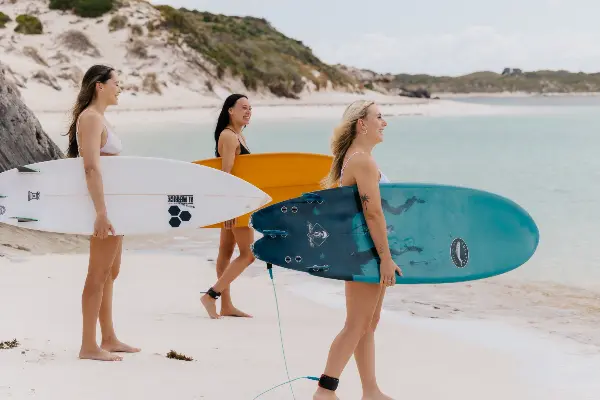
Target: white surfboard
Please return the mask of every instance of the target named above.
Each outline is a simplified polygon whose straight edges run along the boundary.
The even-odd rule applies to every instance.
[[[159,158],[119,156],[115,157],[101,157],[101,171],[108,216],[114,227],[117,235],[155,234],[189,228],[196,228],[225,221],[258,209],[271,201],[271,197],[258,188],[239,178],[216,169],[187,162]],[[60,233],[92,235],[96,215],[94,206],[88,190],[81,157],[36,163],[9,170],[0,174],[0,222],[30,229]]]

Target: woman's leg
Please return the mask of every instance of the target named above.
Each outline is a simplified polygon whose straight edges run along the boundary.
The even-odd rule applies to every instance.
[[[239,251],[239,256],[230,263],[225,269],[223,273],[207,293],[202,296],[201,301],[211,318],[221,318],[216,312],[216,299],[220,296],[222,291],[228,289],[231,282],[239,276],[255,259],[250,247],[253,242],[254,232],[252,228],[248,227],[237,227],[232,229]],[[244,313],[244,316],[250,316]]]
[[[113,263],[117,254],[119,242],[119,237],[110,236],[104,239],[100,239],[93,237],[90,240],[90,251],[88,271],[82,295],[82,310],[83,320],[82,343],[79,357],[83,359],[91,359],[107,361],[120,361],[122,358],[98,347],[96,340],[96,328],[98,321],[103,295],[105,285],[110,275]]]
[[[325,377],[322,377],[324,388],[320,383],[313,398],[315,400],[323,400],[336,399],[335,391],[330,389],[337,387],[337,382],[341,374],[365,333],[369,330],[380,296],[381,286],[376,284],[357,282],[345,282],[347,316],[345,324],[341,332],[337,335],[332,344],[329,353],[324,373]]]
[[[375,331],[379,321],[386,288],[385,286],[381,286],[378,303],[370,325],[368,329],[359,342],[354,352],[354,356],[360,376],[363,390],[363,400],[392,400],[391,398],[383,394],[379,388],[376,380],[375,367]]]
[[[119,341],[114,330],[112,310],[113,300],[113,291],[114,283],[120,271],[123,238],[118,236],[118,242],[116,255],[112,264],[111,270],[104,286],[102,301],[99,314],[100,325],[102,334],[101,348],[110,352],[126,352],[130,353],[139,352],[141,349],[132,347]]]
[[[217,278],[220,278],[229,264],[235,248],[236,242],[233,230],[226,229],[222,229],[220,239],[219,251],[216,264]],[[221,309],[220,316],[228,316],[249,317],[249,315],[235,308],[232,302],[229,286],[221,292]]]

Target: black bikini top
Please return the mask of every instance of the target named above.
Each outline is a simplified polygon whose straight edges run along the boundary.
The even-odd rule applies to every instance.
[[[250,154],[250,152],[242,143],[238,136],[238,141],[240,145],[240,155],[249,154]],[[217,153],[220,158],[220,154],[217,149]],[[235,133],[234,131],[228,128],[225,129],[228,129]]]

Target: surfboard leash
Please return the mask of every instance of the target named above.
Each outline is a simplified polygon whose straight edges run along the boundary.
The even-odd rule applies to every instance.
[[[302,379],[307,379],[317,381],[319,380],[319,378],[312,376],[305,376],[301,377],[298,377],[296,378],[282,383],[269,389],[268,390],[261,393],[252,400],[254,400],[266,393],[275,389],[286,384],[290,383],[290,387],[291,386],[291,382]]]
[[[290,379],[289,373],[283,340],[283,336],[282,332],[278,301],[277,296],[272,268],[272,264],[267,262],[267,269],[269,273],[270,278],[272,282],[276,306],[280,338],[281,345],[285,368],[288,381],[284,382],[273,387],[263,392],[256,396],[253,400],[254,400],[266,393],[275,389],[279,387],[289,383],[293,398],[295,399],[295,396],[291,382],[302,379],[307,379],[317,381],[320,379],[318,377],[310,376],[304,376]]]

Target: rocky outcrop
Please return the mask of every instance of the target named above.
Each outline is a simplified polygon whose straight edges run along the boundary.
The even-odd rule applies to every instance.
[[[51,140],[43,130],[41,125],[33,113],[22,101],[15,85],[6,78],[6,67],[0,63],[0,172],[25,164],[63,158],[63,153],[55,143]]]

